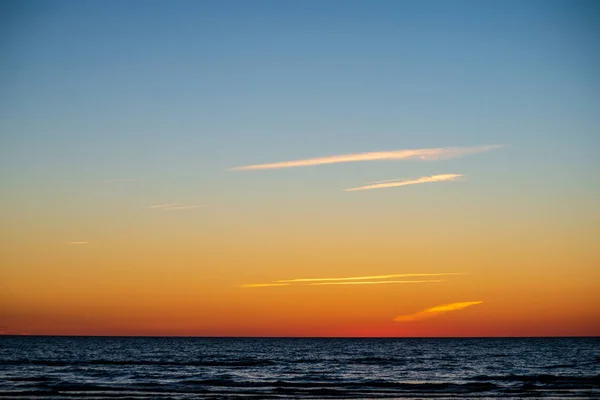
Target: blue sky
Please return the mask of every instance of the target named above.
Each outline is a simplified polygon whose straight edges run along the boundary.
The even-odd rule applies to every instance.
[[[594,2],[570,1],[218,1],[183,1],[109,2],[91,1],[3,2],[3,89],[1,107],[3,185],[16,203],[46,188],[50,197],[55,189],[77,190],[111,179],[131,179],[147,186],[136,195],[141,203],[159,197],[206,197],[211,202],[230,202],[252,189],[320,195],[373,180],[415,177],[440,173],[464,173],[493,196],[504,192],[538,200],[567,193],[572,204],[597,193],[598,149],[598,5]],[[387,162],[253,173],[226,171],[235,166],[368,151],[504,144],[504,149],[440,163]]]

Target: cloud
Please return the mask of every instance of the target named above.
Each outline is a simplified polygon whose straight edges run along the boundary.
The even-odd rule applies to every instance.
[[[335,278],[302,278],[279,280],[272,283],[246,284],[240,286],[244,288],[250,288],[276,286],[303,285],[315,286],[316,285],[361,285],[384,284],[415,283],[421,283],[444,282],[441,280],[387,280],[385,279],[404,277],[430,277],[437,276],[460,275],[465,273],[451,272],[453,273],[420,273],[398,274],[394,274],[370,276],[362,276]]]
[[[241,285],[241,287],[246,288],[266,287],[281,286],[289,286],[289,284],[283,283],[273,283],[269,284],[247,284]]]
[[[161,204],[148,206],[145,208],[150,209],[157,209],[165,211],[185,210],[190,209],[200,208],[207,207],[204,205],[186,205],[180,204],[174,203],[176,204]]]
[[[471,154],[483,152],[502,147],[502,145],[487,145],[485,146],[457,147],[416,149],[375,152],[371,152],[342,155],[338,155],[307,159],[272,163],[242,166],[231,168],[231,170],[252,170],[273,169],[299,167],[351,162],[402,159],[437,160],[459,157]]]
[[[412,314],[395,317],[393,321],[400,322],[411,322],[418,321],[424,319],[435,317],[448,312],[460,310],[475,305],[481,304],[483,301],[474,301],[470,302],[464,302],[454,303],[437,306],[423,310],[419,312]]]
[[[84,241],[70,241],[72,242],[67,242],[64,244],[71,245],[78,245],[87,244],[90,242]]]
[[[403,277],[412,277],[435,276],[459,275],[464,273],[458,273],[455,272],[451,273],[421,273],[399,274],[380,275],[374,276],[342,277],[344,278],[304,278],[283,280],[279,280],[276,282],[306,282],[329,281],[339,281],[360,280],[383,279]]]
[[[201,205],[192,205],[188,206],[175,206],[162,209],[166,211],[183,210],[199,208],[203,208],[207,206]]]
[[[376,284],[387,284],[410,283],[424,283],[445,282],[442,280],[392,280],[390,281],[355,281],[333,282],[328,282],[310,283],[307,285],[355,285]]]
[[[348,189],[344,189],[344,191],[355,191],[376,189],[393,187],[411,185],[416,184],[436,182],[455,180],[465,175],[459,174],[444,174],[440,175],[436,175],[407,180],[399,179],[383,181],[373,182],[369,185],[353,188]]]

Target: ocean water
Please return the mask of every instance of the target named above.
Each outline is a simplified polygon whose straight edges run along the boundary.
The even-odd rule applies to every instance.
[[[600,338],[440,339],[333,339],[253,338],[135,338],[81,337],[30,337],[2,336],[0,340],[0,398],[21,399],[59,398],[114,399],[199,399],[244,398],[268,399],[389,398],[401,399],[446,398],[522,398],[583,399],[600,398]]]

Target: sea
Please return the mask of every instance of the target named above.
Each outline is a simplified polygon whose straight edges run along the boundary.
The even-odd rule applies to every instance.
[[[233,398],[274,399],[493,399],[501,398],[586,399],[600,398],[600,338],[427,338],[419,339],[355,338],[217,338],[0,336],[0,398],[23,399],[225,399]]]

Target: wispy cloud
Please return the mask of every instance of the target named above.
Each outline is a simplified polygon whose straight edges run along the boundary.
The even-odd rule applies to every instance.
[[[188,206],[176,206],[165,208],[164,209],[165,211],[184,210],[190,209],[203,208],[207,206],[201,205],[190,205]]]
[[[345,191],[353,191],[368,190],[402,186],[426,183],[448,181],[455,180],[465,175],[461,174],[443,174],[437,175],[423,177],[415,179],[399,179],[383,181],[373,182],[369,185],[353,188],[343,190]]]
[[[152,205],[145,207],[148,209],[156,209],[165,211],[186,210],[188,209],[203,208],[207,206],[203,205],[186,205],[174,203],[175,204],[162,204]]]
[[[416,159],[421,160],[438,160],[459,157],[471,154],[483,152],[502,147],[502,145],[488,145],[484,146],[458,147],[434,148],[417,149],[374,152],[328,156],[308,159],[261,164],[243,166],[231,168],[231,170],[253,170],[272,169],[300,167],[350,162],[385,160]]]
[[[385,284],[425,283],[444,282],[441,280],[390,280],[390,278],[429,277],[455,275],[460,275],[465,273],[454,272],[449,273],[419,273],[395,274],[368,276],[359,276],[335,278],[302,278],[279,280],[269,283],[245,284],[240,286],[244,288],[253,288],[274,286],[305,285],[311,286],[322,285],[362,285]]]
[[[380,275],[372,276],[343,277],[339,278],[304,278],[281,280],[275,281],[280,283],[283,282],[307,282],[330,281],[340,281],[363,280],[384,279],[404,277],[414,277],[435,276],[458,275],[465,274],[463,273],[451,272],[453,273],[421,273],[399,274]]]
[[[461,302],[442,305],[437,306],[423,310],[419,312],[412,314],[395,317],[393,321],[400,322],[412,322],[434,317],[448,312],[460,310],[469,307],[483,303],[480,301],[473,301],[471,302]]]
[[[291,284],[283,283],[268,283],[264,284],[247,284],[241,285],[241,287],[246,288],[268,287],[284,286],[288,286]]]
[[[359,285],[380,284],[393,284],[416,283],[429,283],[444,282],[444,280],[391,280],[385,281],[355,281],[333,282],[328,282],[310,283],[307,285]]]
[[[178,204],[158,204],[156,205],[151,205],[146,207],[146,208],[151,209],[168,208],[168,207],[179,206]]]
[[[71,242],[67,242],[64,244],[71,245],[80,245],[87,244],[90,242],[84,241],[69,241]]]

